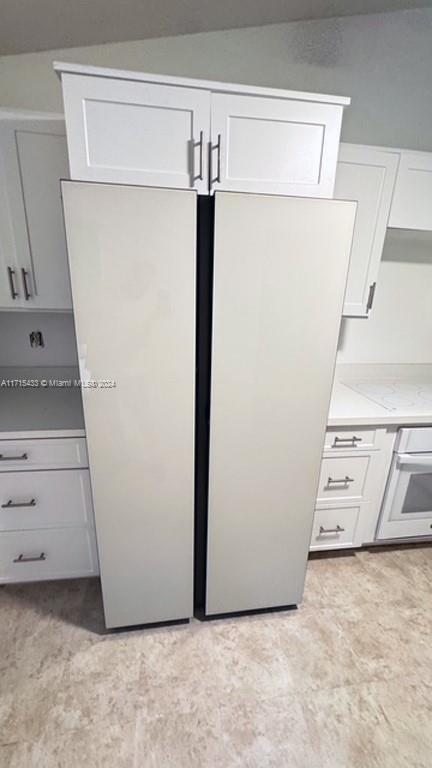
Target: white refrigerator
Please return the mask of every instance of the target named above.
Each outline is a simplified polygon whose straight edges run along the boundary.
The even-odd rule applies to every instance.
[[[195,609],[205,617],[293,605],[301,602],[351,244],[356,205],[352,202],[224,192],[198,198],[192,191],[64,181],[62,186],[74,310],[82,379],[98,384],[82,388],[106,624],[109,628],[190,618],[194,609],[194,556],[195,560]]]

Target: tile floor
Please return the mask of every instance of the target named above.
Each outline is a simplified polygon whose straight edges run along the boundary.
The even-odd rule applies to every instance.
[[[104,634],[98,581],[92,579],[0,588],[0,768],[350,768],[432,768],[432,546],[364,551],[354,555],[311,559],[309,565],[305,601],[297,611],[151,630]]]

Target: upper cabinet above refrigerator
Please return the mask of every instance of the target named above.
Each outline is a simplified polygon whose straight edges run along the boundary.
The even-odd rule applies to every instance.
[[[432,230],[432,152],[401,150],[399,167],[389,221],[389,227],[407,229]]]
[[[333,193],[343,108],[350,103],[349,98],[196,80],[58,63],[54,67],[61,75],[68,132],[68,145],[72,179],[192,189],[204,194],[220,191],[238,191],[312,197],[332,197]]]

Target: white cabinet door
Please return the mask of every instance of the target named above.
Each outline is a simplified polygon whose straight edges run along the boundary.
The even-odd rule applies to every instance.
[[[212,105],[211,185],[214,190],[257,192],[310,197],[332,197],[333,193],[342,114],[342,106],[295,100],[216,94],[211,95]]]
[[[76,182],[63,183],[63,194],[77,337],[87,378],[114,380],[115,387],[101,389],[83,388],[83,401],[106,622],[111,627],[189,618],[193,610],[195,312],[196,229],[196,192]]]
[[[389,227],[424,230],[432,230],[432,153],[402,150],[400,154],[400,162],[389,220]]]
[[[330,396],[337,342],[356,207],[352,202],[248,194],[216,193],[211,387],[207,575],[206,613],[216,614],[295,604],[301,602]]]
[[[384,242],[399,158],[399,154],[359,145],[341,144],[337,166],[335,193],[335,198],[354,200],[358,203],[343,312],[343,316],[360,317],[367,317],[372,304]]]
[[[10,308],[56,310],[72,309],[60,191],[60,180],[69,176],[64,122],[56,120],[25,119],[21,120],[7,119],[0,122],[0,180],[1,194],[0,227],[1,257],[0,308]]]
[[[209,137],[210,95],[206,90],[168,86],[151,83],[65,74],[62,78],[66,118],[71,175],[73,179],[127,184],[194,189],[205,194],[208,190],[208,158],[207,145]]]

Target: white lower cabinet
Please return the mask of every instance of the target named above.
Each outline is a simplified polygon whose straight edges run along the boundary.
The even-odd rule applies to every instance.
[[[98,563],[89,472],[84,438],[58,438],[60,439],[8,440],[0,441],[0,454],[2,458],[0,477],[0,583],[83,577],[98,574]]]
[[[94,535],[91,529],[83,527],[63,528],[5,532],[0,535],[0,583],[30,581],[37,581],[92,576],[97,574],[97,559]]]
[[[310,547],[311,551],[358,547],[373,542],[391,460],[396,428],[350,426],[328,429],[326,435]]]
[[[312,550],[319,550],[352,547],[356,545],[356,537],[359,519],[361,512],[361,508],[358,504],[357,506],[342,506],[334,508],[324,509],[317,509],[315,513],[310,548]]]

